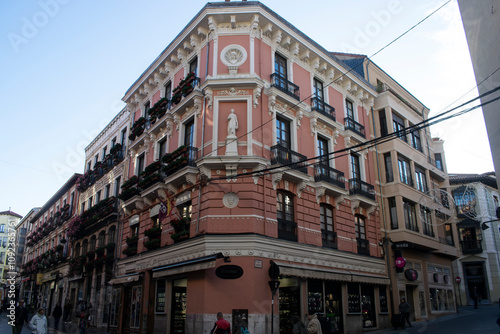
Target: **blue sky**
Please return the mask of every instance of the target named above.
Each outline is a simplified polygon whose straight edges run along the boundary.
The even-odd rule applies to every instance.
[[[0,87],[2,126],[0,134],[0,211],[10,209],[24,216],[33,207],[42,206],[66,181],[73,173],[83,171],[84,149],[99,132],[124,106],[121,99],[128,88],[207,2],[198,0],[182,1],[85,1],[57,0],[23,1],[5,0],[0,5]],[[456,0],[452,2],[436,14],[372,59],[436,114],[476,85]],[[446,1],[371,1],[367,0],[294,2],[293,7],[288,0],[261,1],[327,49],[333,51],[362,53],[370,56]],[[444,139],[449,172],[479,173],[494,170],[481,111],[477,111],[431,128],[432,134]],[[464,101],[478,94],[475,89],[459,101]]]

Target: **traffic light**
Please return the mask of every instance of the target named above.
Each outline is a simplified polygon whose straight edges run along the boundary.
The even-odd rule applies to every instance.
[[[395,261],[396,273],[400,273],[404,272],[404,268],[406,264],[406,260],[405,259],[402,255],[402,251],[398,249],[397,249],[395,250],[394,251]]]

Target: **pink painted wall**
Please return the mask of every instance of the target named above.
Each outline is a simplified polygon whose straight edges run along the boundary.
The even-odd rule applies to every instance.
[[[270,80],[270,76],[274,71],[274,64],[271,62],[272,58],[272,51],[270,46],[264,43],[259,39],[255,39],[254,45],[255,53],[255,70],[257,74],[265,80]]]
[[[250,49],[249,45],[250,43],[248,35],[240,35],[236,36],[220,36],[218,40],[219,55],[218,58],[218,74],[229,74],[228,67],[224,64],[222,62],[220,58],[220,54],[226,46],[234,44],[242,46],[247,52],[247,56],[250,55]],[[243,64],[238,67],[238,73],[250,73],[250,57],[248,56],[246,60]]]

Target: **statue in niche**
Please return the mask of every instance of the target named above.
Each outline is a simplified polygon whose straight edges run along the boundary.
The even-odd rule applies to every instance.
[[[236,130],[238,129],[238,122],[236,114],[234,113],[234,109],[231,109],[230,113],[228,117],[228,137],[235,137]]]

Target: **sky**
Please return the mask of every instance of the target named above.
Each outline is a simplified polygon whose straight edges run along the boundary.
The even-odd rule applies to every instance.
[[[125,105],[121,100],[127,89],[202,8],[207,2],[198,0],[182,1],[151,0],[139,1],[119,0],[100,1],[50,0],[28,1],[5,0],[0,3],[0,127],[0,211],[10,210],[25,216],[31,208],[43,206],[74,173],[82,173],[84,168],[84,149],[105,126]],[[371,59],[431,110],[431,116],[477,96],[476,84],[457,2],[453,0],[435,14]],[[263,0],[262,2],[329,51],[357,53],[371,56],[447,1],[424,0],[420,1],[399,0],[305,1]],[[477,110],[432,127],[431,134],[445,140],[446,161],[449,173],[482,173],[494,170],[481,108]]]

